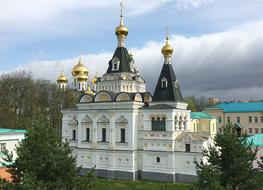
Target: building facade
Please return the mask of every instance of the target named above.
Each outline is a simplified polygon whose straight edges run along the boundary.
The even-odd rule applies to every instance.
[[[1,164],[3,161],[2,157],[4,156],[2,152],[6,150],[13,153],[13,159],[15,160],[17,156],[15,148],[18,146],[19,142],[23,140],[25,137],[26,130],[22,130],[8,129],[0,128],[0,160]]]
[[[77,159],[77,164],[83,168],[82,172],[86,172],[95,166],[96,168],[96,175],[109,178],[128,179],[143,179],[167,181],[178,181],[189,182],[196,179],[196,172],[194,161],[203,159],[202,150],[212,144],[212,135],[209,133],[210,129],[210,125],[200,131],[192,129],[191,123],[192,121],[191,116],[180,90],[179,82],[175,75],[172,65],[172,57],[173,49],[170,45],[168,35],[166,38],[166,42],[161,51],[164,57],[164,61],[160,70],[159,78],[153,95],[146,91],[146,85],[145,81],[136,68],[134,59],[125,46],[125,41],[128,34],[128,29],[124,24],[123,17],[121,13],[120,24],[115,31],[118,41],[118,45],[111,60],[109,61],[106,73],[100,77],[96,76],[89,91],[84,89],[75,109],[69,110],[62,110],[63,117],[62,122],[62,136],[65,141],[68,141]],[[74,80],[83,71],[76,73],[74,68],[73,76]],[[79,82],[78,77],[75,84]]]
[[[233,102],[229,103],[222,103],[212,107],[205,109],[204,112],[206,112],[212,115],[217,118],[219,132],[221,132],[223,126],[227,125],[228,123],[232,123],[236,128],[238,132],[245,133],[249,135],[257,134],[259,133],[263,133],[263,102]]]

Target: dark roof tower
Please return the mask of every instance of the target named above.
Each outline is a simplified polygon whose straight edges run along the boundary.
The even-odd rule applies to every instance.
[[[131,63],[131,58],[126,48],[125,47],[125,41],[128,34],[128,28],[124,25],[123,12],[123,4],[121,1],[120,7],[121,5],[120,18],[120,23],[118,27],[116,27],[115,32],[116,35],[118,40],[118,46],[116,49],[112,58],[109,62],[109,65],[107,70],[107,74],[112,73],[126,72],[131,73],[135,73],[135,71],[132,71],[129,65],[130,61]]]
[[[153,101],[179,101],[179,102],[183,101],[183,97],[181,93],[178,81],[176,77],[171,63],[171,59],[173,51],[172,47],[169,43],[169,38],[167,33],[166,36],[166,43],[163,47],[161,51],[164,57],[164,62],[158,81],[154,92]]]

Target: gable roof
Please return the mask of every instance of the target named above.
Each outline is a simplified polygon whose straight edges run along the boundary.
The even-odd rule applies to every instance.
[[[176,79],[176,77],[173,68],[171,64],[163,64],[163,66],[154,92],[153,101],[183,101],[183,97],[181,93],[180,88]],[[162,89],[161,82],[163,78],[166,78],[168,82],[167,87]]]
[[[134,72],[130,70],[129,63],[131,60],[131,58],[126,48],[124,47],[117,47],[112,58],[109,62],[109,65],[106,73],[108,73],[106,74],[112,73],[127,72],[134,73]],[[112,70],[113,65],[112,62],[113,58],[118,58],[119,62],[119,69],[117,70]]]
[[[233,102],[229,103],[222,103],[211,108],[216,108],[223,109],[225,113],[226,112],[263,112],[263,102]]]
[[[182,133],[177,136],[175,140],[178,141],[186,141],[184,140],[193,141],[205,141],[209,139],[209,134],[207,133],[193,132],[189,132],[183,131]]]

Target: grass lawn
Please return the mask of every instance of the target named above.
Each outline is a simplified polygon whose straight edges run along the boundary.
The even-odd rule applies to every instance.
[[[189,190],[189,189],[191,185],[189,184],[181,184],[167,183],[161,182],[145,181],[137,180],[139,181],[120,180],[113,180],[97,178],[93,186],[93,190]]]

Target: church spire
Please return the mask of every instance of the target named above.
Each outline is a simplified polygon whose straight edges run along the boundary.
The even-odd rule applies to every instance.
[[[175,75],[171,62],[171,57],[173,52],[173,48],[169,45],[169,39],[167,29],[166,30],[166,43],[162,49],[161,51],[164,57],[164,62],[158,81],[154,92],[153,101],[161,101],[168,102],[172,101],[176,102],[179,101],[183,101],[183,97],[180,90],[178,81]]]
[[[117,28],[116,26],[115,33],[116,34],[118,41],[118,47],[124,47],[125,45],[125,40],[128,34],[128,28],[124,25],[123,12],[123,3],[121,0],[120,7],[120,24]]]

